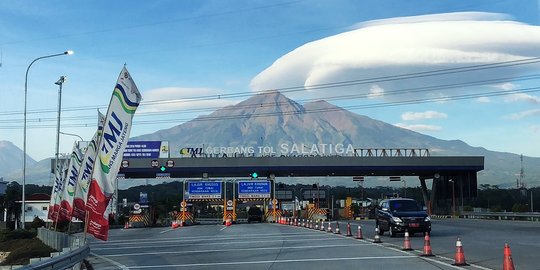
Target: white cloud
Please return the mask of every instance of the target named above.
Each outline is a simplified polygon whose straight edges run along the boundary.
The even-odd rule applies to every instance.
[[[443,119],[447,118],[448,115],[445,113],[443,113],[435,111],[426,111],[424,112],[406,112],[401,115],[402,120],[407,121],[413,121],[431,119]]]
[[[504,119],[513,120],[519,120],[527,117],[534,116],[540,116],[540,109],[532,109],[530,110],[524,111],[517,113],[512,114],[505,116],[504,115]]]
[[[480,97],[476,99],[477,102],[484,103],[490,103],[491,101],[492,100],[488,97]]]
[[[223,92],[219,89],[202,88],[164,87],[145,91],[142,95],[152,99],[145,99],[136,113],[163,112],[181,110],[191,110],[202,109],[199,111],[195,111],[199,114],[206,114],[214,111],[222,107],[235,104],[240,101],[237,100],[221,98],[220,94],[218,94]]]
[[[395,123],[397,124],[393,124],[398,127],[415,131],[419,132],[428,131],[439,131],[443,129],[439,126],[434,125],[416,124],[411,125],[403,123]]]
[[[369,90],[369,93],[367,97],[371,99],[380,98],[384,96],[384,89],[377,85],[373,85]]]
[[[511,90],[517,89],[518,85],[517,85],[513,83],[507,82],[508,83],[498,84],[494,86],[499,89],[508,91]]]
[[[512,94],[505,97],[505,101],[508,102],[525,102],[533,104],[540,104],[540,97],[535,96],[527,94],[528,93],[515,93],[517,94]]]
[[[433,76],[410,79],[388,80],[393,75],[413,73],[514,60],[540,55],[540,27],[508,20],[507,16],[499,14],[468,12],[470,13],[453,13],[382,20],[360,24],[361,28],[311,42],[297,48],[279,58],[270,66],[251,80],[251,88],[255,91],[302,86],[310,88],[310,92],[297,92],[287,94],[293,99],[316,95],[321,98],[339,95],[357,94],[361,96],[370,96],[373,83],[385,90],[384,98],[390,100],[399,100],[422,97],[445,96],[469,92],[478,93],[479,86],[456,89],[445,89],[425,91],[412,91],[421,87],[442,85],[511,77],[539,67],[534,65],[516,66],[459,73],[449,73],[442,76]],[[308,86],[348,81],[360,81],[373,78],[383,78],[380,80],[332,88],[316,89]],[[484,89],[493,89],[490,85]],[[395,90],[403,90],[396,94]]]

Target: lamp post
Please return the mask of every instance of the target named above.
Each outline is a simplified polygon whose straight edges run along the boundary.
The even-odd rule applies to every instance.
[[[84,141],[82,137],[76,134],[64,132],[59,131],[59,134],[67,135],[77,137],[81,140],[79,141]]]
[[[27,126],[27,96],[28,74],[31,67],[36,61],[43,59],[48,58],[65,55],[69,55],[73,54],[73,51],[69,50],[62,53],[55,54],[43,56],[37,58],[32,61],[27,68],[25,76],[24,103],[24,112],[23,135],[23,168],[22,191],[22,197],[21,228],[24,229],[25,227],[25,194],[26,172],[26,138],[27,130],[26,132]]]
[[[61,106],[61,104],[62,86],[66,79],[66,77],[65,76],[61,76],[59,80],[54,84],[59,85],[58,98],[58,102],[57,123],[57,131],[56,138],[55,159],[55,167],[54,165],[55,170],[55,174],[57,173],[56,170],[58,170],[57,166],[59,158],[59,147],[60,127]]]
[[[452,183],[452,212],[453,212],[452,216],[454,219],[456,215],[455,202],[455,197],[454,182],[456,182],[452,179],[451,179],[448,181]]]

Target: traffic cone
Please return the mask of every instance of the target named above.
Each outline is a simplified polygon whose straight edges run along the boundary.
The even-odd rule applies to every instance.
[[[350,237],[352,236],[351,227],[350,223],[347,223],[347,232],[346,236]]]
[[[464,266],[468,265],[465,261],[464,251],[463,250],[462,243],[459,237],[458,236],[456,243],[456,249],[455,260],[454,265],[459,266]]]
[[[174,229],[176,229],[178,226],[178,224],[176,220],[175,219],[172,223],[171,227]]]
[[[325,221],[321,220],[320,230],[322,231],[326,230],[324,228],[324,222]]]
[[[330,233],[334,232],[332,231],[331,222],[328,222],[327,232]]]
[[[504,251],[503,270],[515,270],[512,258],[511,251],[510,247],[509,247],[508,243],[505,243],[504,250]]]
[[[405,231],[404,241],[402,250],[407,251],[413,250],[411,246],[411,244],[408,231]]]
[[[336,222],[336,225],[335,234],[341,234],[339,226],[339,222]]]
[[[124,229],[128,229],[129,227],[129,222],[125,222],[125,224]]]
[[[358,227],[356,239],[363,239],[362,230],[360,225],[358,225]]]
[[[423,254],[420,255],[423,256],[435,256],[432,253],[432,251],[430,243],[430,237],[428,233],[426,231],[425,235],[424,240]]]
[[[373,243],[382,243],[381,238],[380,240],[379,229],[377,226],[375,229],[375,234]]]
[[[180,227],[183,227],[184,226],[184,222],[182,219],[179,224]]]

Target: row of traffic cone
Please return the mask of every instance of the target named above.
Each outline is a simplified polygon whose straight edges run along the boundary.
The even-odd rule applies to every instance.
[[[461,240],[459,237],[456,242],[456,251],[453,265],[460,266],[467,266],[467,265]],[[509,245],[506,243],[504,247],[504,253],[503,270],[514,270],[514,268]],[[422,256],[434,256],[432,252],[429,233],[425,233],[424,238],[424,243]],[[302,225],[305,227],[314,229],[324,231],[324,223],[322,220],[319,227],[317,221],[306,220],[302,220]],[[407,251],[413,250],[411,244],[409,233],[406,230],[402,250]],[[341,234],[339,224],[339,222],[336,222],[335,230],[332,229],[332,223],[328,221],[328,225],[326,231],[329,233]],[[378,228],[375,228],[375,232],[374,243],[382,243],[379,234]],[[361,225],[358,225],[356,239],[363,239],[363,235]],[[352,237],[351,225],[347,222],[347,232],[345,236]],[[297,225],[297,221],[293,222],[291,220],[291,225]]]

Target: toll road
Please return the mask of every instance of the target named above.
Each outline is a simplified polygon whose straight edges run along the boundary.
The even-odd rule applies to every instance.
[[[448,262],[426,257],[420,257],[416,252],[406,252],[394,247],[376,244],[368,240],[358,240],[351,237],[289,225],[260,223],[262,224],[236,224],[228,227],[220,225],[191,226],[174,229],[166,228],[156,228],[111,230],[108,243],[95,241],[90,244],[92,253],[90,260],[95,269],[266,269],[412,269],[418,270],[426,269],[457,269]],[[472,266],[468,269],[484,269]]]

